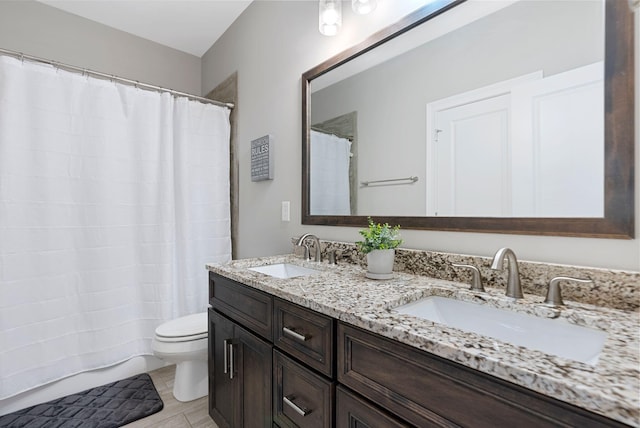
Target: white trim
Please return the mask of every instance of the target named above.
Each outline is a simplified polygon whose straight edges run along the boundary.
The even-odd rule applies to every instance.
[[[475,89],[431,102],[427,104],[427,113],[431,109],[435,112],[491,98],[509,93],[513,87],[526,82],[543,79],[543,71],[539,70],[534,72]]]

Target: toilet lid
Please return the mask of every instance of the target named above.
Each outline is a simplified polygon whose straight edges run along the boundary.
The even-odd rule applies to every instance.
[[[207,317],[207,313],[203,312],[182,317],[164,323],[157,328],[155,332],[158,337],[172,338],[176,338],[192,336],[198,336],[193,338],[195,339],[207,336],[208,326]]]

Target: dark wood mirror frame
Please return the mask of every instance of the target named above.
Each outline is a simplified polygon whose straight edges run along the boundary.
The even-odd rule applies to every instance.
[[[604,218],[499,218],[477,217],[374,217],[375,221],[401,225],[405,229],[477,232],[515,234],[629,239],[634,237],[634,159],[634,85],[633,14],[627,1],[605,0],[605,189]],[[459,4],[465,0],[438,0],[409,15],[397,23],[376,33],[363,42],[331,58],[306,72],[302,76],[302,136],[303,140],[302,179],[302,224],[336,226],[367,226],[367,216],[331,216],[310,214],[309,146],[310,136],[310,81],[343,64],[408,31]]]

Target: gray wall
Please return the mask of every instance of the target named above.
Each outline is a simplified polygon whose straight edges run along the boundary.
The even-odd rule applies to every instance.
[[[197,57],[141,38],[31,0],[11,1],[0,1],[0,48],[11,50],[101,72],[194,94],[199,94],[201,85],[201,60]]]
[[[232,73],[238,70],[237,136],[239,156],[239,238],[237,244],[237,253],[240,258],[291,252],[289,237],[300,234],[305,230],[300,224],[301,174],[301,74],[325,59],[366,38],[373,32],[397,20],[411,11],[411,2],[384,1],[380,3],[377,16],[355,17],[346,2],[343,13],[343,31],[336,37],[325,37],[318,33],[318,3],[314,1],[260,1],[252,3],[221,38],[203,57],[203,94],[208,92]],[[275,177],[272,181],[250,182],[250,141],[267,134],[274,135]],[[332,237],[353,240],[354,230],[341,231],[335,227],[315,231],[322,238]],[[291,201],[291,222],[281,222],[281,201]]]
[[[224,35],[203,57],[202,93],[206,93],[237,69],[239,79],[238,130],[240,173],[240,234],[238,246],[238,257],[263,256],[291,252],[289,238],[310,231],[322,238],[354,242],[359,239],[358,228],[307,226],[300,223],[301,181],[301,74],[319,63],[362,40],[384,25],[395,21],[409,10],[391,12],[391,7],[408,7],[410,2],[383,1],[372,15],[361,17],[353,16],[345,2],[342,33],[332,38],[319,35],[317,27],[317,2],[297,1],[258,1],[249,6]],[[404,247],[490,256],[500,247],[508,246],[514,249],[521,259],[591,266],[640,270],[640,246],[638,240],[619,240],[421,231],[403,230]],[[254,183],[250,181],[249,162],[249,141],[266,134],[275,136],[275,177],[273,181]],[[285,200],[291,201],[291,222],[280,221],[280,203]],[[639,40],[640,19],[636,13],[636,62],[640,57]],[[636,100],[640,91],[640,85],[636,85]],[[638,217],[636,229],[640,230],[640,214]],[[640,131],[640,126],[636,123],[636,136]],[[640,190],[640,178],[635,186]]]

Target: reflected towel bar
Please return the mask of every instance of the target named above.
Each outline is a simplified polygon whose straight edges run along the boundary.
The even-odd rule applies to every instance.
[[[405,178],[389,179],[370,181],[363,181],[360,183],[362,187],[366,187],[371,185],[374,184],[386,183],[407,184],[412,184],[418,181],[418,177],[416,176],[412,176]],[[407,183],[397,183],[395,182],[405,181]]]

